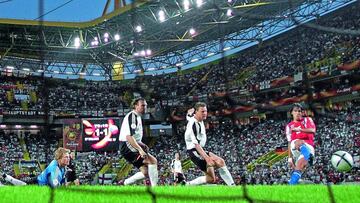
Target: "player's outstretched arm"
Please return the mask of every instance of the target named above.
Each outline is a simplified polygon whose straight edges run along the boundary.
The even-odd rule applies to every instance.
[[[187,122],[191,117],[193,117],[195,110],[194,108],[191,108],[187,110],[186,118]]]

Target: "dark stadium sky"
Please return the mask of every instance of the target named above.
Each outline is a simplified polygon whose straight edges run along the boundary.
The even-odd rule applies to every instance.
[[[44,16],[44,20],[49,21],[58,21],[79,22],[88,21],[97,18],[101,16],[107,0],[43,0],[44,4],[44,13],[51,12]],[[39,4],[40,0],[0,0],[0,18],[5,18],[22,19],[33,20],[39,18]],[[108,11],[113,11],[113,3],[109,7]]]

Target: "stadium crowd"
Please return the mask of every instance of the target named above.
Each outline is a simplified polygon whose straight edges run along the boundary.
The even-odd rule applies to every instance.
[[[12,174],[13,172],[13,163],[16,163],[23,158],[23,152],[21,147],[19,144],[19,138],[14,134],[10,134],[6,135],[3,131],[0,131],[0,148],[1,146],[0,154],[0,158],[1,168],[2,172]]]
[[[253,171],[247,169],[247,165],[253,162],[258,158],[272,150],[287,145],[284,130],[287,119],[266,119],[244,125],[235,124],[231,119],[224,119],[219,121],[209,121],[207,149],[216,153],[225,159],[236,183],[259,184],[285,184],[289,178],[289,168],[285,159],[272,165],[258,163]],[[360,137],[360,106],[355,101],[352,106],[341,111],[336,111],[316,117],[317,131],[315,139],[316,145],[315,164],[306,171],[304,179],[316,183],[329,183],[356,182],[360,181],[359,171],[355,168],[349,173],[344,174],[335,171],[330,162],[331,154],[339,150],[349,151],[355,157],[359,157]],[[172,184],[172,176],[170,165],[171,161],[174,157],[175,152],[180,152],[183,161],[187,159],[183,133],[173,137],[165,135],[157,138],[155,145],[149,151],[156,156],[159,161],[159,184]],[[93,184],[95,176],[105,164],[117,162],[122,158],[118,152],[110,153],[83,152],[78,154],[75,160],[77,173],[82,184]],[[23,150],[16,135],[6,135],[2,131],[0,135],[2,172],[15,176],[13,165],[23,159]],[[56,141],[42,138],[38,135],[25,134],[25,138],[29,152],[32,158],[47,163],[52,160],[52,152],[56,147]],[[185,169],[186,179],[192,179],[201,172],[193,166]],[[26,176],[19,176],[20,180],[26,180]],[[44,151],[50,153],[42,153]]]

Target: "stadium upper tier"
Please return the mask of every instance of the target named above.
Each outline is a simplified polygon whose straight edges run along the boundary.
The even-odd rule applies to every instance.
[[[109,79],[118,74],[143,72],[180,67],[193,66],[199,63],[206,63],[236,52],[245,45],[256,44],[277,33],[282,32],[303,21],[310,20],[354,1],[347,0],[323,1],[305,1],[301,0],[293,1],[257,1],[253,0],[239,1],[226,1],[222,0],[190,2],[186,7],[182,1],[172,0],[163,1],[141,1],[123,7],[93,21],[80,23],[53,22],[0,19],[0,52],[1,56],[0,67],[4,70],[8,66],[34,73],[56,74],[81,75],[85,76],[94,75]]]
[[[154,101],[148,101],[153,107],[158,101],[167,106],[190,103],[199,100],[204,100],[214,103],[214,111],[224,109],[223,113],[242,112],[251,112],[255,109],[281,106],[293,102],[306,101],[309,95],[314,94],[313,99],[320,100],[344,94],[352,94],[355,98],[359,87],[360,50],[358,41],[360,36],[325,32],[306,27],[299,27],[291,32],[281,36],[274,40],[268,41],[253,49],[249,49],[241,54],[225,61],[224,63],[210,64],[196,70],[179,72],[175,74],[139,77],[135,80],[119,82],[115,81],[100,82],[61,80],[57,82],[50,79],[45,81],[41,78],[21,78],[1,76],[0,107],[7,111],[22,110],[26,109],[37,111],[43,108],[45,99],[37,100],[48,96],[47,102],[50,110],[61,112],[64,110],[77,112],[90,111],[117,111],[127,107],[126,97],[137,93]],[[359,5],[357,4],[321,18],[316,22],[324,26],[358,30],[360,23]],[[50,92],[44,96],[44,86]],[[24,99],[22,95],[26,96],[27,102],[20,102]]]

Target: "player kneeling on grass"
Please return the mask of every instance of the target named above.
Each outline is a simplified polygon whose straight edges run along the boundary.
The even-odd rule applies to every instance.
[[[60,147],[55,152],[55,158],[45,169],[37,178],[38,184],[41,185],[45,185],[49,186],[53,188],[60,186],[65,185],[65,180],[66,168],[69,164],[70,157],[69,152],[70,154],[70,150]]]
[[[223,159],[211,152],[205,151],[204,149],[206,141],[206,133],[205,126],[203,121],[207,118],[207,108],[205,103],[199,102],[194,105],[195,111],[193,117],[189,117],[185,133],[185,139],[187,151],[188,154],[193,163],[199,167],[206,175],[197,178],[187,183],[189,185],[196,185],[208,183],[216,183],[214,168],[218,168],[220,176],[224,180],[227,185],[235,185],[232,177]]]
[[[140,115],[144,114],[147,106],[146,100],[142,98],[137,98],[132,101],[133,110],[127,114],[124,118],[122,123],[119,137],[120,143],[120,150],[123,157],[131,164],[141,170],[120,184],[128,185],[133,184],[140,180],[144,180],[145,176],[149,176],[151,186],[156,186],[158,181],[157,159],[148,152],[148,146],[142,143],[143,131],[143,121]]]
[[[302,174],[308,164],[311,165],[313,164],[314,154],[314,135],[316,131],[316,127],[314,121],[309,117],[303,117],[303,108],[301,104],[295,103],[292,108],[290,112],[293,118],[293,119],[286,127],[286,134],[288,142],[288,152],[289,158],[288,160],[289,164],[293,170],[289,183],[291,185],[298,184]]]

